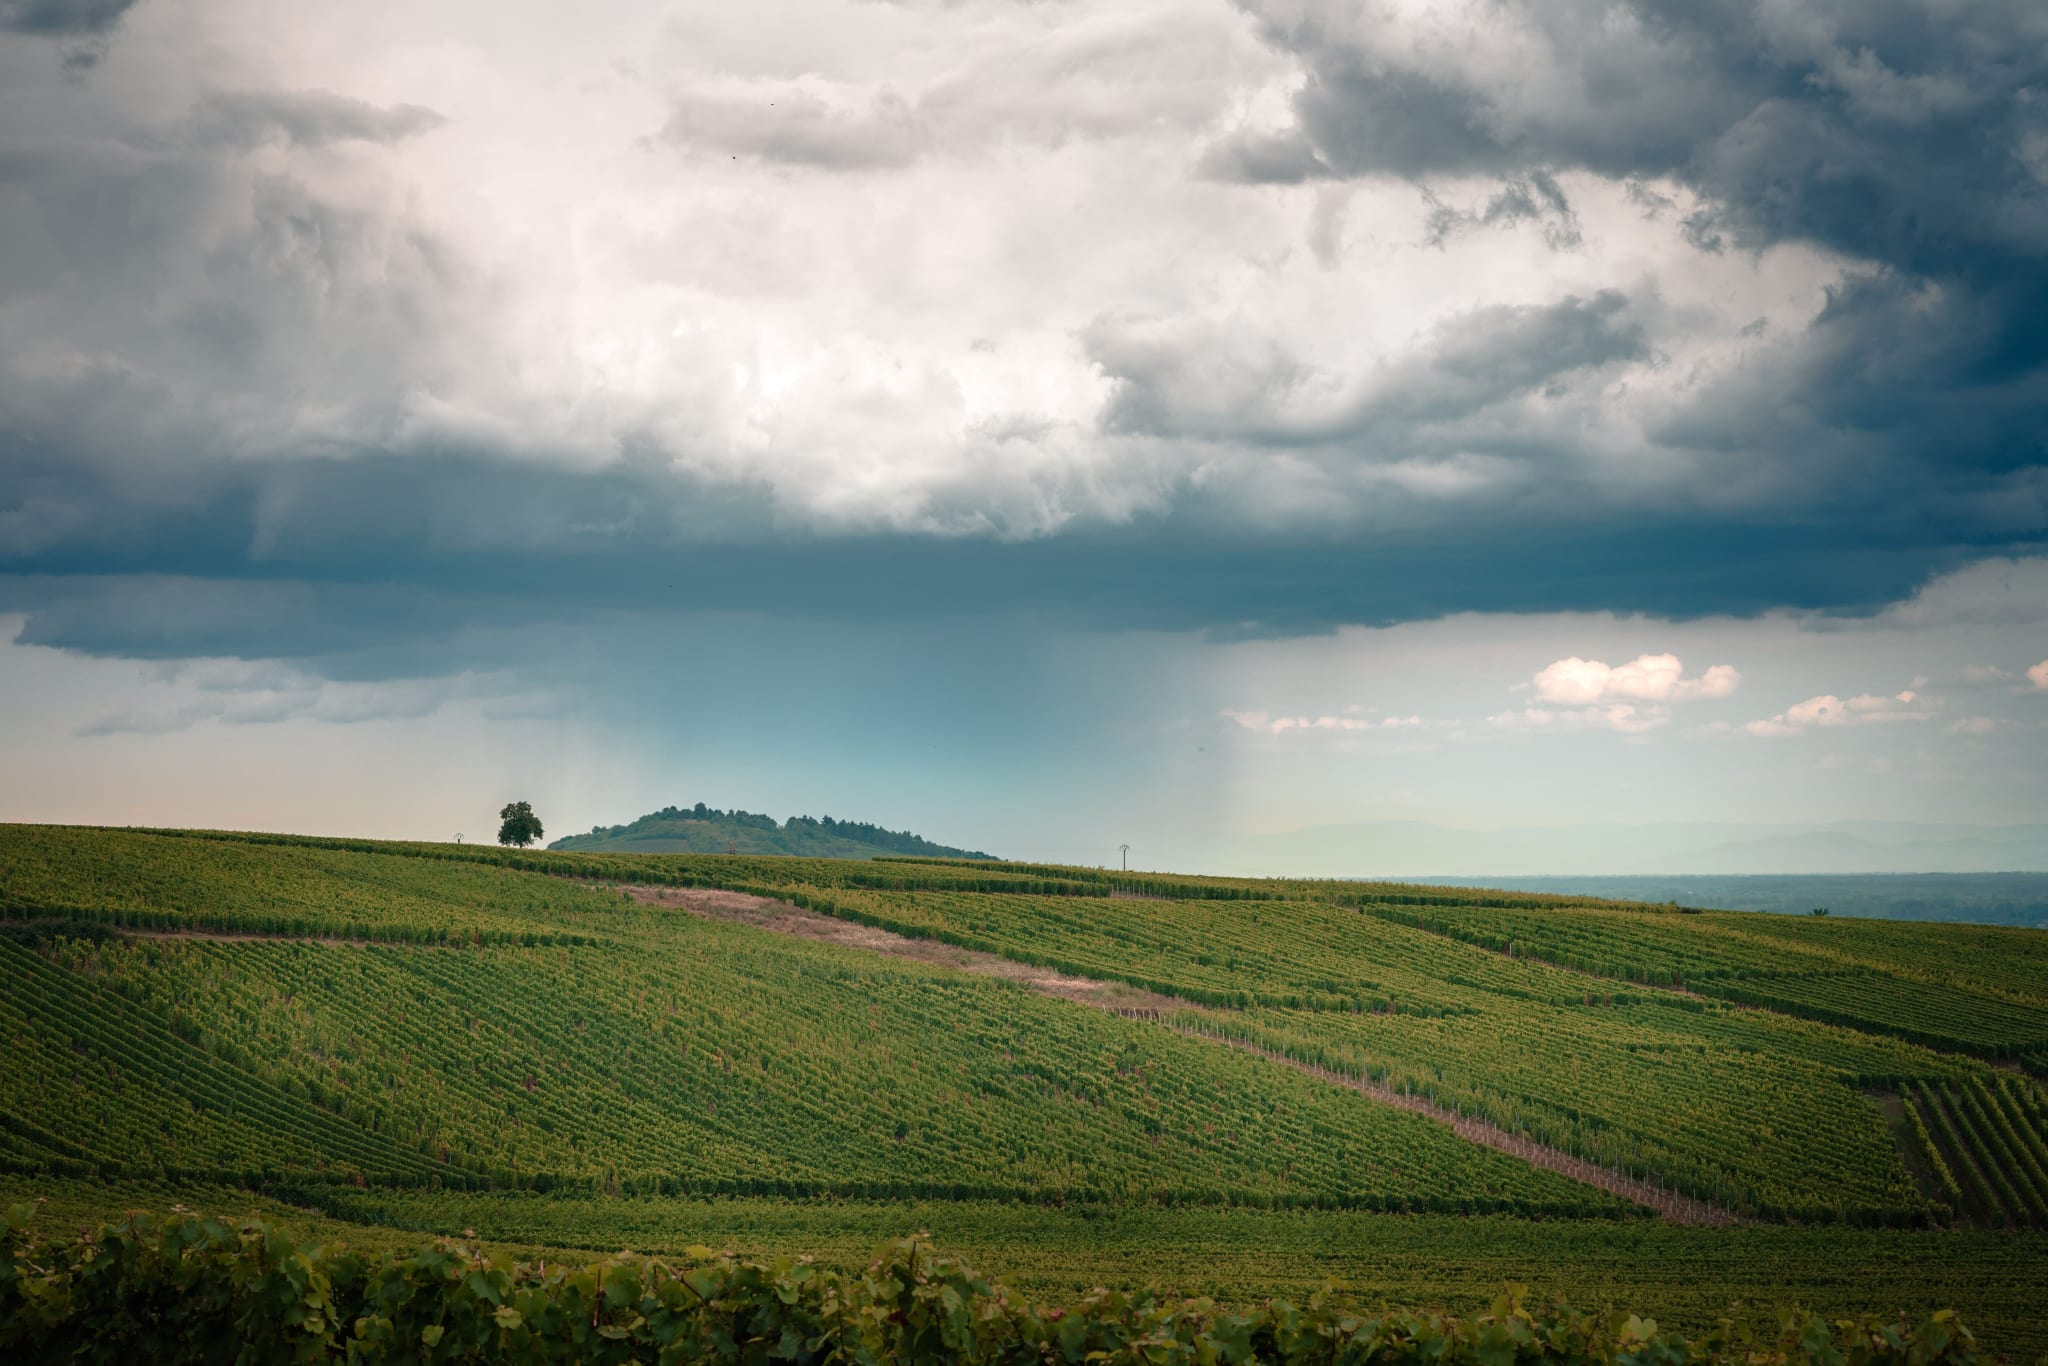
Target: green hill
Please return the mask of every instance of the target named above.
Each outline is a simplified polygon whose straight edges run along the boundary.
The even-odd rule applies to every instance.
[[[802,1252],[855,1268],[880,1241],[919,1229],[1037,1295],[1154,1281],[1241,1304],[1341,1275],[1390,1301],[1483,1307],[1509,1279],[1700,1332],[1729,1310],[1761,1322],[1781,1299],[1834,1315],[1957,1307],[1996,1350],[2048,1348],[2033,1300],[2048,1250],[2048,934],[2028,930],[1752,915],[1393,884],[1194,878],[988,861],[592,853],[191,832],[0,826],[0,1200],[43,1197],[64,1224],[177,1201],[232,1215],[255,1205],[311,1228],[455,1233],[556,1260],[587,1250]]]
[[[863,822],[796,816],[781,824],[771,816],[737,810],[721,810],[698,803],[692,808],[667,807],[628,824],[593,828],[589,833],[562,838],[549,845],[551,850],[583,852],[737,854],[860,859],[899,855],[988,860],[992,855],[937,844],[911,833],[894,831]]]

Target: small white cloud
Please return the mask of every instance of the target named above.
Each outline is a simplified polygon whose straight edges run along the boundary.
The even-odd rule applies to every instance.
[[[1978,736],[1989,734],[2003,727],[2008,723],[1998,718],[1975,716],[1957,720],[1947,727],[1948,732],[1952,734]]]
[[[1862,694],[1845,700],[1834,694],[1817,695],[1793,705],[1774,717],[1751,721],[1740,728],[1748,734],[1763,737],[1779,737],[1803,734],[1808,729],[1875,723],[1928,720],[1933,714],[1931,702],[1914,689],[1910,688],[1889,696]]]
[[[1810,698],[1791,707],[1781,716],[1784,723],[1793,727],[1839,725],[1848,719],[1850,708],[1835,695],[1829,694]]]
[[[1714,665],[1696,678],[1685,678],[1681,660],[1673,654],[1644,655],[1618,666],[1574,656],[1553,662],[1534,676],[1533,683],[1539,700],[1558,705],[1584,706],[1623,700],[1662,702],[1723,698],[1737,691],[1742,677],[1732,665]]]
[[[2026,675],[2029,682],[2037,689],[2048,690],[2048,659],[2027,668]]]
[[[1965,682],[1976,684],[1984,684],[1995,683],[2011,679],[2012,675],[2007,671],[1994,665],[1972,665],[1966,667],[1963,672]]]

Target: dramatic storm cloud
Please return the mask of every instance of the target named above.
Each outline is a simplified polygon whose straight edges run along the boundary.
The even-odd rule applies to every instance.
[[[959,765],[1019,727],[1036,738],[1004,759],[1052,766],[1133,728],[1210,727],[1218,754],[1426,743],[1747,745],[1773,735],[1784,763],[1819,736],[2002,735],[2015,764],[2034,742],[2040,631],[2009,649],[1997,626],[1851,680],[1828,676],[1822,641],[1913,638],[1929,602],[1983,602],[1985,565],[2036,586],[2048,501],[2048,10],[2021,0],[1640,4],[1274,0],[705,4],[275,7],[238,0],[0,0],[0,606],[39,686],[88,662],[141,671],[88,716],[61,706],[65,754],[207,728],[285,734],[471,710],[484,730],[544,716],[734,717],[810,756],[863,715],[954,716]],[[1447,623],[1479,642],[1529,622],[1643,620],[1674,629],[1559,633],[1486,669],[1454,714],[1343,685],[1236,691],[1236,658]],[[770,694],[728,656],[739,640],[873,690],[769,717]],[[1764,691],[1740,630],[1687,643],[1676,623],[1746,621],[1758,648],[1791,621],[1813,660]],[[1474,659],[1446,643],[1417,670],[1448,679]],[[1149,660],[1175,680],[1133,682],[1105,657]],[[1965,687],[2003,700],[1964,716]]]

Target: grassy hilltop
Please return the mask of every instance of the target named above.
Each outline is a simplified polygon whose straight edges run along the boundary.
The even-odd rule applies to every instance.
[[[863,859],[901,855],[988,860],[991,855],[938,844],[908,832],[893,831],[869,823],[797,816],[778,823],[772,816],[738,810],[721,810],[698,803],[689,808],[666,807],[627,824],[602,827],[554,841],[548,848],[560,851],[663,854],[675,853],[773,855],[814,858]]]
[[[1153,1280],[1242,1302],[1343,1274],[1393,1302],[1481,1305],[1508,1279],[1696,1327],[1792,1298],[1828,1314],[1958,1306],[1993,1347],[2048,1348],[2034,1303],[2048,1242],[2048,933],[1980,927],[1788,918],[1386,884],[1190,878],[982,861],[616,854],[222,834],[0,826],[0,1022],[12,1044],[0,1080],[0,1198],[43,1196],[59,1221],[178,1200],[233,1214],[257,1203],[312,1232],[352,1229],[362,1239],[462,1230],[543,1255],[711,1244],[854,1264],[882,1240],[924,1227],[983,1267],[1045,1292]],[[1678,1200],[1728,1226],[1660,1222]]]

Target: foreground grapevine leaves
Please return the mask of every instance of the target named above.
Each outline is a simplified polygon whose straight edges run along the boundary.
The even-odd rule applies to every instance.
[[[1696,1341],[1660,1330],[1654,1320],[1624,1315],[1605,1323],[1562,1304],[1532,1309],[1516,1285],[1473,1320],[1433,1312],[1364,1310],[1344,1286],[1331,1282],[1299,1304],[1277,1299],[1250,1313],[1221,1312],[1212,1302],[1097,1289],[1066,1309],[1042,1307],[938,1254],[923,1235],[890,1243],[860,1275],[841,1275],[793,1258],[748,1263],[695,1247],[682,1265],[625,1254],[577,1266],[524,1264],[448,1239],[406,1255],[363,1256],[338,1246],[296,1245],[257,1220],[237,1226],[179,1211],[160,1219],[144,1213],[64,1240],[39,1238],[30,1205],[13,1206],[0,1230],[0,1354],[19,1360],[202,1362],[778,1362],[1143,1363],[1201,1366],[1260,1361],[1439,1366],[1947,1366],[1977,1362],[1974,1336],[1946,1310],[1923,1322],[1834,1322],[1787,1310],[1773,1342],[1728,1324]]]

